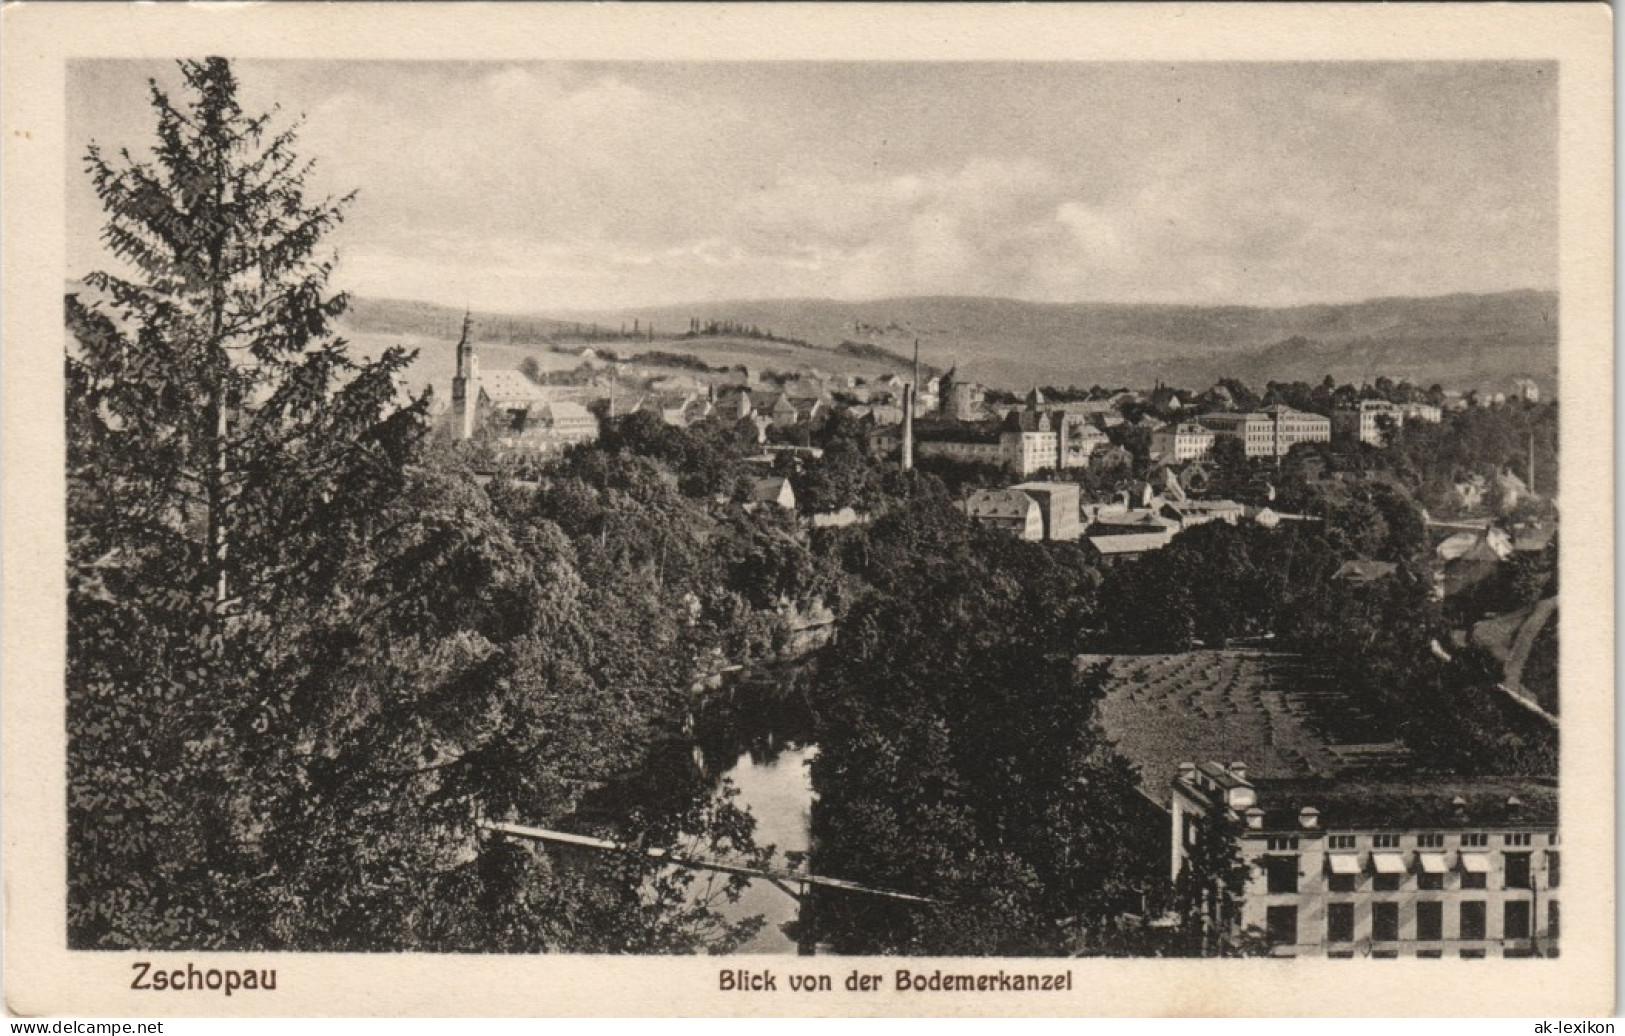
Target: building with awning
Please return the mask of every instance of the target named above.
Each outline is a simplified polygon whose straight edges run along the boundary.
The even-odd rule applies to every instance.
[[[1234,931],[1263,935],[1275,956],[1468,959],[1556,956],[1559,948],[1561,881],[1556,780],[1530,777],[1441,777],[1414,775],[1287,778],[1250,777],[1244,763],[1182,763],[1172,785],[1171,878],[1202,856],[1202,841],[1225,829],[1210,820],[1226,818],[1251,877],[1240,898],[1239,916],[1220,920]]]

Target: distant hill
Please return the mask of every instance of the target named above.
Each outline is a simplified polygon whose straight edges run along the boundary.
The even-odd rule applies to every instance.
[[[1230,374],[1259,384],[1268,380],[1318,380],[1326,374],[1356,382],[1381,375],[1464,388],[1488,387],[1506,391],[1510,377],[1532,376],[1546,392],[1556,391],[1558,296],[1552,292],[1518,291],[1498,294],[1376,299],[1362,302],[1280,308],[1102,304],[1043,304],[996,298],[918,297],[852,303],[823,300],[757,300],[559,316],[615,322],[634,319],[685,326],[690,318],[736,320],[819,345],[870,343],[902,356],[918,337],[923,361],[940,368],[958,365],[962,372],[990,384],[1015,387],[1031,384],[1148,384],[1158,379],[1196,387]]]
[[[474,337],[484,369],[517,369],[529,358],[543,370],[572,369],[581,362],[575,351],[586,346],[632,357],[654,352],[691,355],[713,367],[747,366],[755,369],[788,372],[806,368],[873,376],[909,368],[911,360],[881,348],[862,347],[845,353],[836,347],[729,334],[689,336],[677,333],[690,327],[687,317],[657,320],[649,338],[649,320],[629,314],[585,314],[580,319],[474,311]],[[359,354],[373,358],[394,344],[417,351],[410,379],[414,386],[432,385],[438,398],[448,398],[455,365],[454,353],[465,311],[422,301],[353,297],[337,326]]]
[[[993,386],[1018,389],[1034,384],[1147,385],[1159,380],[1196,389],[1230,375],[1261,388],[1267,380],[1319,380],[1326,374],[1355,383],[1382,375],[1427,385],[1507,391],[1514,377],[1531,377],[1550,395],[1556,392],[1559,296],[1553,292],[1517,291],[1497,294],[1375,299],[1362,302],[1277,308],[1099,304],[1046,304],[982,297],[921,297],[855,302],[808,299],[754,300],[583,313],[475,314],[482,359],[487,367],[515,367],[532,355],[545,367],[575,366],[575,358],[551,351],[556,344],[598,344],[626,354],[657,350],[692,354],[713,365],[744,364],[782,371],[806,367],[870,374],[907,368],[917,338],[923,366],[938,370],[958,365],[960,373]],[[367,354],[397,343],[419,350],[416,380],[448,389],[462,310],[416,301],[355,297],[340,327]],[[682,337],[692,321],[730,323],[796,342],[740,337]],[[633,340],[618,337],[635,323],[643,336]]]

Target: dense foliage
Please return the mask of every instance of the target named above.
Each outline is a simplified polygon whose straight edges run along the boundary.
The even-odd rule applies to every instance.
[[[724,652],[747,657],[774,636],[725,576],[662,470],[583,458],[534,495],[505,482],[488,491],[425,437],[424,402],[397,402],[401,352],[358,364],[328,327],[344,299],[324,292],[328,265],[313,252],[344,203],[307,203],[292,130],[276,135],[238,109],[230,65],[213,60],[181,66],[190,100],[179,106],[153,87],[160,128],[156,163],[110,162],[93,148],[88,163],[110,218],[106,239],[130,272],[88,278],[95,293],[68,298],[69,738],[69,938],[76,947],[670,951],[732,945],[739,935],[683,889],[689,878],[612,858],[576,862],[481,834],[480,819],[544,822],[568,814],[583,792],[635,763],[653,736],[681,725],[693,679]],[[689,835],[748,854],[750,821],[706,792],[687,807],[623,834]]]
[[[1131,768],[1115,755],[1093,719],[1102,688],[1099,674],[1077,671],[1072,655],[1091,612],[1095,575],[1074,546],[1025,544],[978,528],[936,500],[925,499],[876,523],[854,567],[871,590],[849,611],[823,677],[818,709],[821,752],[815,762],[814,863],[820,870],[943,900],[941,907],[831,897],[818,903],[818,935],[844,953],[1060,953],[1103,939],[1121,913],[1143,909],[1148,874],[1156,874],[1155,825],[1148,825]]]

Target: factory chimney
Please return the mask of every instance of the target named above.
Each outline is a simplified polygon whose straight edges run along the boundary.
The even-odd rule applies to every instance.
[[[903,418],[900,466],[902,471],[911,471],[913,466],[913,416],[915,400],[915,389],[913,385],[905,385],[903,397]]]

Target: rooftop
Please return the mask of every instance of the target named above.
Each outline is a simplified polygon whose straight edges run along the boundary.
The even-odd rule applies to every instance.
[[[1156,655],[1080,655],[1078,664],[1108,664],[1106,694],[1100,705],[1100,722],[1121,753],[1140,768],[1142,789],[1154,800],[1165,803],[1180,763],[1195,760],[1246,761],[1251,780],[1378,777],[1406,767],[1409,756],[1403,746],[1383,739],[1371,717],[1355,711],[1337,689],[1295,655],[1279,652],[1231,649]],[[1094,537],[1092,543],[1141,537]]]
[[[1138,533],[1087,537],[1088,543],[1101,554],[1107,556],[1136,553],[1163,548],[1168,543],[1171,537],[1167,531],[1155,533]]]
[[[1558,788],[1554,778],[1510,777],[1411,777],[1383,779],[1259,779],[1251,781],[1257,792],[1266,830],[1297,829],[1300,810],[1309,806],[1319,810],[1319,826],[1326,829],[1373,829],[1418,828],[1461,829],[1556,826],[1558,819]]]
[[[541,402],[553,398],[551,394],[519,370],[481,370],[477,382],[488,398],[497,403],[516,402]]]

